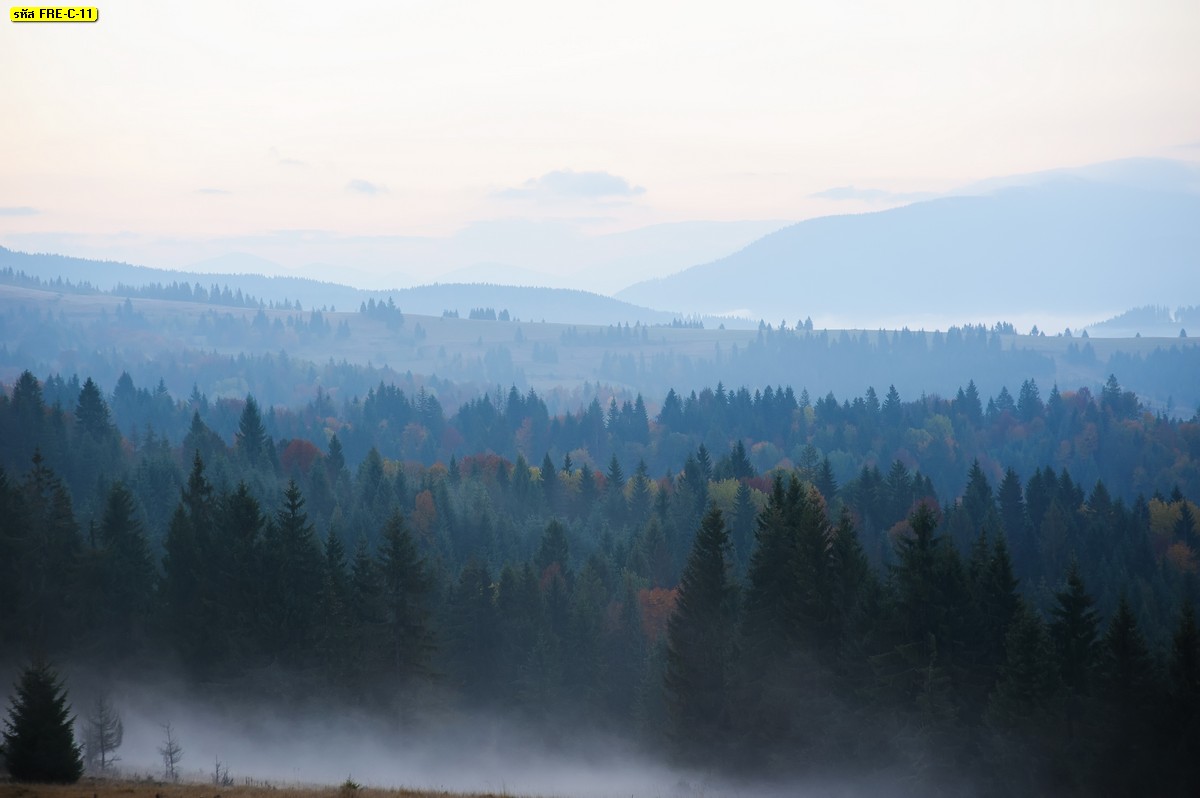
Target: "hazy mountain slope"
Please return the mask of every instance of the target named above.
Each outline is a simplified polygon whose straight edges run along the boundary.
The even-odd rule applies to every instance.
[[[391,293],[399,307],[406,311],[420,314],[439,315],[446,310],[457,311],[465,319],[472,308],[493,308],[498,312],[504,308],[514,317],[524,320],[587,324],[641,323],[670,323],[677,315],[633,305],[623,301],[588,292],[569,289],[508,286],[475,283],[471,284],[436,284],[404,289]]]
[[[355,310],[369,298],[391,297],[403,311],[441,316],[443,310],[457,310],[464,319],[473,307],[491,307],[497,310],[508,309],[511,315],[524,319],[586,324],[645,323],[670,323],[676,314],[636,306],[613,298],[578,290],[472,284],[438,284],[387,291],[368,291],[342,285],[303,278],[170,271],[107,261],[96,261],[55,255],[22,253],[0,248],[0,269],[7,268],[46,280],[64,279],[76,283],[87,282],[106,291],[120,284],[140,286],[150,283],[197,282],[207,288],[214,284],[241,291],[263,301],[299,300],[305,308],[333,306],[342,310]]]
[[[791,322],[810,314],[817,323],[836,322],[874,326],[885,320],[940,313],[960,320],[978,316],[1004,318],[1016,314],[1113,313],[1137,304],[1154,304],[1200,294],[1200,197],[1191,194],[1149,191],[1068,177],[980,196],[948,197],[875,213],[810,219],[771,234],[730,256],[662,279],[644,281],[617,293],[618,298],[638,304],[670,306],[683,312],[717,313],[740,309],[772,321],[785,317]]]
[[[0,268],[7,268],[46,280],[62,279],[75,283],[87,282],[102,290],[111,290],[119,284],[141,286],[152,283],[169,284],[175,282],[199,283],[207,289],[213,284],[238,289],[263,301],[299,300],[305,307],[335,305],[349,306],[379,292],[365,292],[352,287],[304,278],[192,271],[177,271],[134,265],[120,262],[95,260],[51,254],[17,252],[0,247]]]

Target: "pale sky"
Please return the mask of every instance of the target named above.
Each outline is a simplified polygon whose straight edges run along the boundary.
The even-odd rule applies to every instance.
[[[944,2],[539,2],[362,2],[100,2],[97,24],[0,24],[0,245],[91,255],[108,249],[147,265],[183,266],[187,243],[304,230],[335,237],[444,236],[481,221],[565,219],[586,233],[614,232],[667,221],[789,219],[876,209],[914,194],[942,191],[990,177],[1138,156],[1200,159],[1200,4],[1197,0]],[[298,250],[272,256],[296,266],[313,260]]]

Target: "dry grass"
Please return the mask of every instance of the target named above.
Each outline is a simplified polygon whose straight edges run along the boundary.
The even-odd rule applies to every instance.
[[[72,785],[0,783],[0,798],[516,798],[505,793],[454,793],[442,791],[390,789],[281,785],[266,785],[218,787],[209,784],[191,783],[173,783],[86,778]]]

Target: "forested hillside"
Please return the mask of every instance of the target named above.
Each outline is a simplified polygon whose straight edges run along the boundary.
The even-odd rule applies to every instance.
[[[819,330],[800,306],[788,317],[749,329],[725,329],[719,321],[675,318],[655,324],[585,324],[579,313],[570,324],[543,323],[483,292],[461,306],[434,304],[436,316],[412,313],[392,296],[345,305],[301,306],[283,296],[271,302],[218,285],[172,283],[125,288],[119,295],[10,275],[10,286],[0,271],[0,381],[12,382],[27,367],[39,374],[88,374],[109,386],[125,371],[141,384],[162,382],[174,395],[189,394],[194,386],[214,399],[255,395],[267,406],[291,406],[311,397],[317,385],[340,400],[360,396],[378,381],[436,386],[447,407],[507,385],[539,391],[557,415],[589,401],[599,385],[628,397],[663,397],[670,389],[684,395],[723,383],[729,386],[789,385],[821,395],[852,396],[894,384],[903,396],[950,395],[972,378],[982,393],[993,396],[1033,378],[1046,390],[1056,385],[1098,392],[1113,373],[1150,410],[1188,419],[1200,405],[1200,338],[1092,338],[1066,330],[1052,335],[1035,328],[1023,335],[1009,322],[958,325],[942,330]]]
[[[1200,423],[1150,414],[1112,378],[1103,391],[1041,391],[1033,379],[985,398],[970,381],[952,400],[870,391],[852,400],[817,399],[785,387],[668,393],[652,416],[641,397],[552,415],[535,392],[484,393],[448,415],[433,393],[380,383],[361,398],[264,409],[254,399],[210,401],[199,392],[185,400],[120,379],[111,394],[86,377],[38,379],[26,371],[0,401],[0,650],[14,661],[39,651],[95,673],[152,680],[178,676],[199,693],[301,705],[313,695],[400,716],[413,728],[445,714],[505,713],[561,734],[600,728],[672,757],[762,777],[781,774],[827,775],[846,768],[893,775],[903,791],[1188,793],[1200,738],[1200,652],[1196,629]],[[177,444],[163,432],[186,428]]]

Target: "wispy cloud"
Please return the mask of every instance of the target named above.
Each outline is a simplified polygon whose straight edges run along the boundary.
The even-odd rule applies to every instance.
[[[290,158],[287,158],[278,160],[278,164],[282,166],[301,167],[308,166],[307,162],[301,160]]]
[[[645,187],[633,185],[625,178],[602,171],[578,172],[569,169],[553,171],[527,181],[522,186],[498,191],[495,196],[506,199],[574,199],[597,200],[613,198],[628,199],[645,193]]]
[[[201,188],[196,190],[196,193],[206,195],[227,195],[231,193],[230,191],[217,188]]]
[[[375,183],[362,179],[351,179],[346,187],[346,190],[355,193],[368,196],[372,196],[387,193],[387,188],[381,184]]]
[[[841,186],[828,189],[809,195],[814,198],[838,201],[864,201],[870,203],[883,203],[906,202],[927,199],[935,195],[927,192],[893,192],[881,189],[859,188],[852,186]]]
[[[37,215],[41,213],[38,209],[27,206],[16,206],[14,207],[0,207],[0,216],[6,217],[27,216]]]

